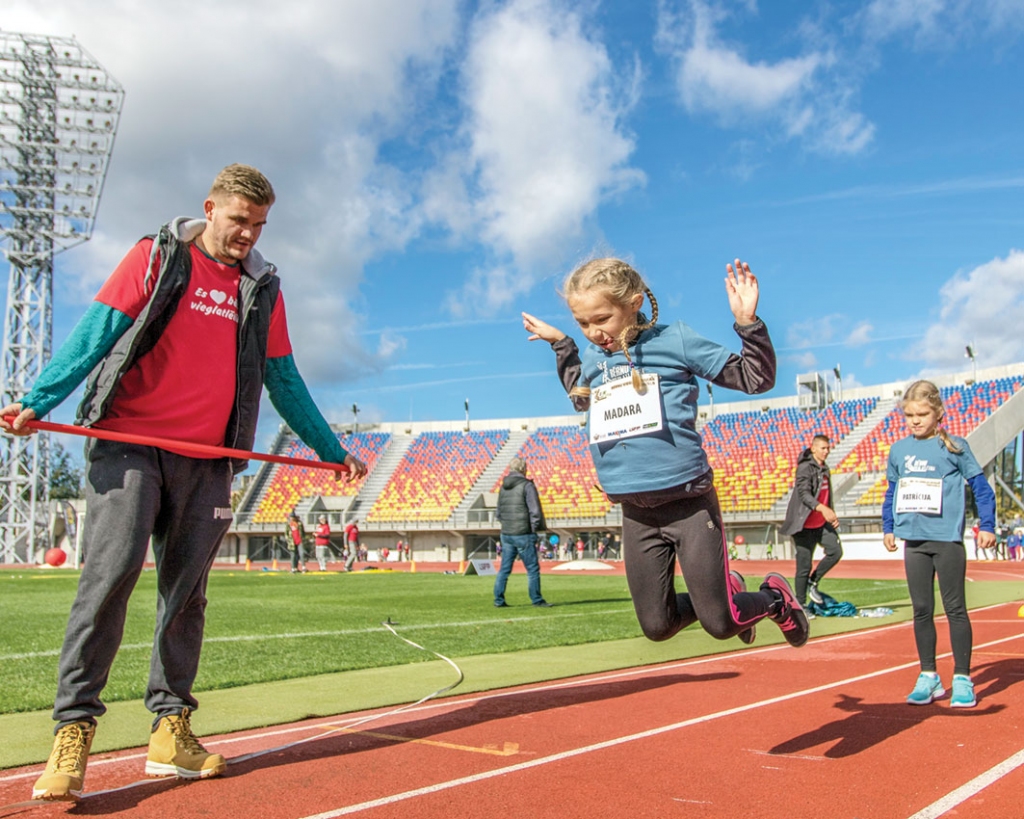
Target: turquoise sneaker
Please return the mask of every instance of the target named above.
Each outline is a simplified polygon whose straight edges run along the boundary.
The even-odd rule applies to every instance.
[[[916,705],[927,705],[946,694],[938,675],[933,672],[921,672],[913,690],[906,699],[909,704]]]
[[[974,691],[974,683],[968,675],[957,675],[953,676],[952,692],[950,702],[950,706],[956,708],[966,708],[973,707],[978,703]]]

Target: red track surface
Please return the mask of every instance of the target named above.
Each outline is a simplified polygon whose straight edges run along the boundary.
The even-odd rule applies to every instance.
[[[434,702],[344,731],[363,714],[206,739],[207,746],[232,758],[306,739],[310,741],[230,765],[226,777],[202,782],[153,781],[115,792],[98,792],[135,783],[141,776],[144,750],[97,756],[90,763],[86,798],[75,809],[60,804],[31,807],[25,815],[89,814],[128,817],[327,817],[349,815],[427,819],[458,817],[666,817],[923,819],[945,815],[969,819],[1021,817],[1024,785],[1024,625],[1014,603],[974,612],[974,676],[980,701],[976,709],[950,710],[947,698],[924,708],[903,703],[918,673],[910,623],[816,640],[799,650],[778,646]],[[0,773],[0,806],[25,799],[40,767]],[[939,667],[948,688],[952,660],[943,655]],[[944,620],[939,619],[940,652],[948,652]],[[967,797],[949,795],[969,784]]]

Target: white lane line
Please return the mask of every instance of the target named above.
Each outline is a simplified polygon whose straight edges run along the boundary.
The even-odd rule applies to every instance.
[[[384,630],[380,627],[369,628],[262,634],[253,634],[213,637],[204,638],[204,645],[214,643],[261,642],[270,640],[362,635],[378,633]],[[433,630],[448,628],[456,628],[536,621],[538,616],[505,617],[495,619],[438,623],[400,625],[403,631]],[[611,609],[555,614],[558,619],[589,617],[634,612],[631,606]],[[0,661],[7,661],[60,656],[60,648],[40,651],[8,654],[0,654]],[[152,650],[152,643],[121,644],[118,651],[131,650]]]
[[[911,662],[822,685],[701,716],[664,726],[604,741],[481,773],[459,778],[305,817],[303,819],[329,819],[373,809],[518,772],[644,739],[650,738],[707,722],[816,694],[838,687],[871,679],[895,672],[920,667],[916,660]],[[1024,635],[1015,635],[978,646],[983,648],[1020,638]]]
[[[961,804],[987,787],[1024,764],[1024,750],[1022,750],[920,811],[912,815],[909,819],[937,819]]]

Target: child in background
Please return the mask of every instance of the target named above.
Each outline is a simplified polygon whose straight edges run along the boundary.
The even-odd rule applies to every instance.
[[[777,362],[766,327],[756,315],[758,283],[746,264],[727,265],[726,292],[743,348],[740,356],[702,337],[684,323],[657,324],[658,304],[636,270],[618,259],[596,259],[578,268],[566,279],[562,293],[589,344],[581,354],[572,338],[531,314],[521,314],[531,340],[543,339],[553,345],[560,379],[578,410],[588,410],[590,450],[604,493],[623,508],[622,544],[627,580],[641,628],[649,640],[666,640],[698,619],[705,630],[720,640],[738,635],[746,644],[754,641],[756,621],[771,616],[792,646],[802,646],[808,639],[808,621],[787,581],[775,572],[768,575],[757,592],[746,593],[743,577],[729,568],[723,523],[711,470],[695,426],[700,377],[720,386],[756,395],[773,387]],[[674,561],[678,560],[688,592],[675,593]],[[639,313],[646,294],[651,306],[651,320]]]
[[[965,480],[972,488],[980,519],[977,543],[983,550],[995,547],[995,497],[965,439],[951,436],[940,426],[945,412],[938,387],[927,381],[918,381],[909,386],[901,401],[909,436],[894,443],[890,451],[887,475],[888,484],[882,510],[885,547],[891,552],[897,549],[896,538],[905,539],[904,563],[914,616],[914,634],[922,671],[906,702],[915,705],[926,705],[946,694],[936,668],[936,631],[934,621],[934,581],[937,574],[950,634],[954,663],[950,707],[973,707],[977,703],[970,671],[973,636],[965,599],[966,551],[963,538],[965,523]]]

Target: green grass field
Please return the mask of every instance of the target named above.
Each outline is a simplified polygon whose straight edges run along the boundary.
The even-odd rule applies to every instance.
[[[195,690],[203,691],[338,672],[424,662],[434,658],[401,642],[379,625],[389,617],[405,636],[451,658],[628,639],[640,636],[624,577],[544,575],[544,596],[558,605],[551,609],[535,609],[527,603],[524,578],[512,577],[508,608],[499,610],[492,606],[492,578],[420,573],[368,573],[295,576],[288,573],[215,571],[210,578],[204,651]],[[32,571],[0,574],[0,621],[6,624],[0,655],[0,713],[41,710],[52,705],[57,656],[78,573]],[[155,573],[143,573],[131,602],[124,637],[104,698],[107,703],[143,697],[148,667],[155,609]],[[857,601],[858,606],[897,605],[905,596],[905,583],[884,581],[838,581],[829,587]],[[775,638],[775,630],[765,627],[765,637]]]

